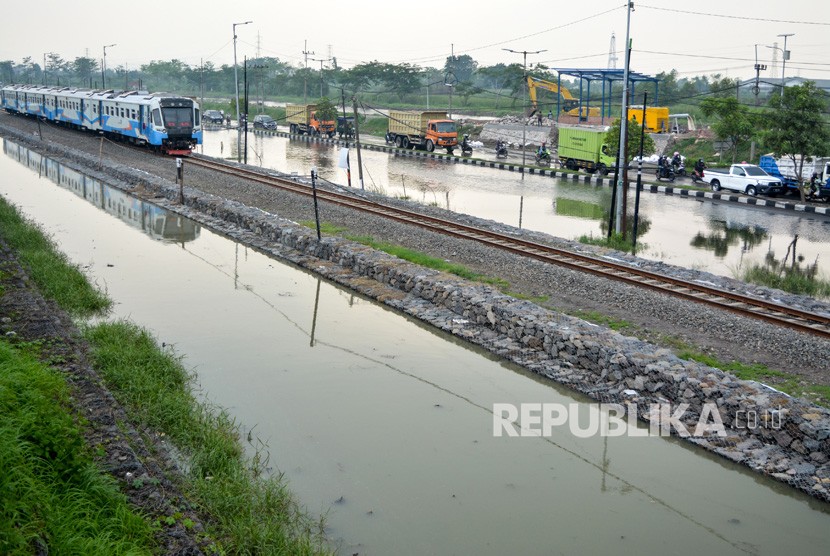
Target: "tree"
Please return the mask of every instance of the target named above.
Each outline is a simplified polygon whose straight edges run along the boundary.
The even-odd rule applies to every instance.
[[[470,82],[461,82],[456,85],[455,90],[456,94],[462,97],[464,106],[469,106],[469,98],[473,95],[481,93],[484,90],[474,85]]]
[[[730,97],[736,94],[737,88],[741,82],[739,78],[731,79],[728,77],[723,77],[719,74],[712,75],[712,79],[709,86],[709,90],[712,96],[720,98]]]
[[[817,154],[824,154],[830,142],[830,135],[821,114],[827,110],[827,99],[824,92],[816,87],[815,82],[807,81],[798,86],[784,87],[782,91],[775,91],[769,102],[770,111],[766,113],[768,128],[764,135],[766,145],[774,151],[776,156],[786,156],[792,160],[799,184],[800,199],[805,202],[803,167],[805,160]]]
[[[319,121],[331,121],[336,120],[338,113],[338,107],[327,97],[321,97],[316,103],[316,116]]]
[[[515,106],[517,100],[525,98],[524,89],[525,85],[524,78],[524,71],[521,64],[515,63],[507,65],[501,63],[496,65],[482,68],[476,73],[484,80],[484,86],[500,90],[508,88],[511,101],[511,105]]]
[[[14,64],[12,60],[7,60],[3,61],[0,61],[0,81],[7,79],[9,83],[14,83]]]
[[[676,69],[672,69],[669,73],[661,72],[656,76],[659,81],[659,88],[661,95],[662,102],[666,104],[671,104],[677,101],[680,96],[679,88],[677,78],[678,73]]]
[[[712,126],[713,130],[720,139],[731,142],[733,152],[732,159],[733,164],[736,159],[739,144],[750,140],[756,134],[756,128],[753,123],[751,115],[747,107],[739,103],[738,99],[731,97],[717,97],[704,99],[700,105],[705,116],[709,117],[713,116],[718,119]]]
[[[98,72],[98,63],[95,59],[87,57],[76,57],[74,61],[70,64],[75,75],[81,82],[85,86],[91,86],[92,76]]]
[[[25,72],[26,80],[27,84],[31,84],[31,76],[34,66],[31,55],[26,57],[24,57],[21,64]]]
[[[640,140],[642,127],[638,122],[629,120],[627,126],[627,153],[629,160],[635,156],[639,156],[640,146]],[[605,138],[605,142],[608,146],[609,152],[614,153],[618,152],[620,143],[619,140],[621,132],[621,121],[618,117],[614,121],[607,132]],[[656,147],[653,139],[650,134],[646,133],[643,138],[643,155],[648,156],[655,153]]]
[[[445,74],[453,74],[459,82],[470,81],[476,71],[478,64],[468,55],[462,55],[460,56],[453,56],[447,57],[443,70]]]

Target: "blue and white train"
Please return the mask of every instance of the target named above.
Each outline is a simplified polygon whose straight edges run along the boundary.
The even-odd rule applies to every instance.
[[[170,155],[189,155],[194,146],[203,142],[199,104],[190,98],[178,97],[165,93],[150,93],[142,91],[111,91],[37,86],[33,85],[14,85],[0,88],[0,106],[8,112],[34,116],[76,129],[96,131],[121,138],[140,145],[145,145]]]

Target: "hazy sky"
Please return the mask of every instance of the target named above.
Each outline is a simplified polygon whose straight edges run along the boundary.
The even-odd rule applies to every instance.
[[[542,63],[552,67],[607,68],[612,33],[616,34],[617,67],[622,68],[626,28],[626,4],[618,0],[596,0],[583,2],[470,0],[438,1],[314,0],[307,2],[276,0],[231,0],[114,2],[110,0],[44,0],[36,11],[24,8],[3,10],[0,38],[0,60],[20,61],[28,55],[41,64],[44,53],[55,51],[68,61],[85,54],[100,60],[103,45],[117,44],[107,50],[107,66],[136,68],[147,61],[178,59],[197,67],[202,59],[218,66],[233,63],[232,22],[254,21],[238,28],[237,59],[262,53],[296,65],[303,64],[305,43],[315,60],[335,56],[342,67],[373,60],[441,67],[451,51],[472,56],[481,65],[522,62],[522,55],[505,52],[503,48],[546,52],[528,56],[528,65]],[[650,0],[636,4],[631,16],[632,70],[650,74],[677,69],[681,77],[719,73],[734,77],[753,77],[756,45],[759,62],[769,66],[765,76],[780,77],[782,52],[764,45],[784,47],[779,34],[794,33],[786,42],[791,54],[785,74],[830,80],[830,10],[825,0],[793,0],[774,2],[754,0],[697,0],[693,2]],[[320,61],[309,61],[309,67],[320,68]],[[777,57],[776,73],[772,75],[774,53]]]

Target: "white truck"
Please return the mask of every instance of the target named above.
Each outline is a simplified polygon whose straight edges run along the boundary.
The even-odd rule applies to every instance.
[[[708,183],[715,192],[725,189],[740,192],[752,196],[759,194],[773,196],[785,193],[786,189],[780,180],[771,176],[757,165],[741,163],[743,164],[732,164],[728,171],[721,169],[706,169],[703,180]]]

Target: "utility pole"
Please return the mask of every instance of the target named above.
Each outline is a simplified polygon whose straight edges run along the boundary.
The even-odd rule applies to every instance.
[[[359,115],[358,113],[356,97],[354,95],[352,98],[355,117],[355,145],[357,150],[358,164],[359,179],[361,190],[364,190],[364,184],[362,168],[362,164],[360,144],[359,135]]]
[[[116,46],[116,44],[112,44],[108,45],[103,46],[102,74],[102,89],[106,91],[106,76],[105,78],[106,72],[106,49]]]
[[[785,34],[779,34],[778,36],[784,38],[783,57],[782,66],[782,87],[786,86],[785,85],[785,76],[786,62],[790,57],[790,53],[787,49],[787,38],[794,35],[794,33],[789,33]]]
[[[330,58],[324,59],[319,59],[311,58],[312,61],[316,61],[320,62],[320,98],[324,97],[323,96],[323,87],[324,83],[323,76],[323,63],[331,60]]]
[[[528,54],[539,54],[547,50],[541,50],[529,52],[530,51],[516,51],[511,49],[503,48],[502,50],[523,55],[523,80],[524,88],[523,111],[523,120],[526,118],[527,110],[527,106],[526,102],[528,97],[527,70],[526,58]],[[524,174],[524,168],[526,161],[526,128],[527,122],[523,121],[522,161],[522,177]]]
[[[200,90],[201,106],[204,107],[204,65],[203,58],[200,58]]]
[[[307,104],[307,87],[308,65],[308,57],[310,53],[312,55],[316,53],[312,51],[308,51],[307,46],[307,40],[304,40],[304,48],[303,53],[305,61],[304,84],[304,104]]]
[[[753,88],[753,93],[755,97],[755,105],[758,106],[759,104],[760,82],[760,72],[766,70],[767,66],[764,64],[759,64],[758,61],[757,48],[758,44],[755,44],[755,64],[754,68],[756,72],[755,84]]]
[[[239,86],[236,42],[237,38],[235,28],[239,25],[244,25],[252,23],[252,21],[245,21],[247,22],[235,23],[232,24],[233,34],[234,66],[235,88],[235,95],[236,115],[238,132],[237,135],[237,161],[240,162],[241,129],[239,125],[240,110],[239,103]]]
[[[615,212],[615,231],[617,234],[621,233],[623,217],[623,206],[622,199],[624,192],[624,173],[621,171],[622,167],[627,166],[626,156],[627,122],[628,93],[629,79],[630,53],[631,44],[630,39],[630,22],[631,12],[633,8],[633,2],[627,2],[627,18],[625,48],[626,48],[624,63],[623,88],[621,120],[621,130],[619,148],[619,162],[616,169],[617,186],[616,206],[612,207]]]

